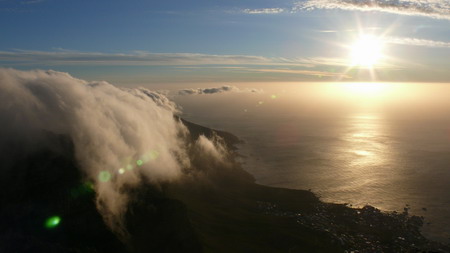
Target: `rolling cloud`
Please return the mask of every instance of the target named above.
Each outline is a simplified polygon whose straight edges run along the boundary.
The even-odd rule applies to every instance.
[[[293,11],[321,9],[336,9],[347,10],[370,11],[377,11],[403,15],[421,16],[439,19],[445,19],[450,20],[450,2],[446,0],[425,0],[427,1],[419,0],[308,0],[304,2],[299,2],[294,6]]]
[[[97,196],[97,206],[107,224],[116,232],[122,231],[121,218],[129,199],[126,189],[139,186],[143,181],[154,183],[170,181],[179,178],[182,174],[182,169],[191,167],[191,162],[188,156],[189,150],[185,140],[188,132],[184,125],[173,117],[177,107],[163,95],[143,88],[133,89],[120,89],[106,82],[89,82],[75,78],[66,73],[51,71],[22,71],[0,68],[0,119],[2,123],[0,134],[0,145],[2,164],[0,172],[3,177],[17,167],[7,163],[19,162],[14,155],[30,154],[43,147],[53,145],[48,136],[50,132],[54,135],[69,137],[74,146],[75,157],[86,178],[93,183]],[[221,148],[203,136],[196,142],[197,150],[208,150],[202,157],[220,158]]]

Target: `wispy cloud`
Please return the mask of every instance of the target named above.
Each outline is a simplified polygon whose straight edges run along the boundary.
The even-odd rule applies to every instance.
[[[47,0],[2,0],[4,1],[0,1],[0,12],[26,13],[33,12],[36,10],[34,8],[40,4],[49,1]]]
[[[348,29],[330,30],[317,30],[314,32],[323,33],[336,33],[349,32],[362,31],[360,30],[367,31],[371,31],[383,29],[380,27],[363,27],[365,28],[355,29]]]
[[[100,66],[170,66],[185,69],[211,69],[213,68],[235,72],[244,73],[275,73],[287,75],[299,75],[321,77],[331,77],[350,78],[340,73],[330,72],[319,70],[325,66],[336,67],[344,67],[350,64],[348,59],[342,58],[313,57],[307,58],[275,58],[259,56],[243,55],[216,55],[184,53],[159,53],[137,52],[126,54],[93,53],[72,51],[63,49],[59,49],[52,52],[16,50],[14,51],[0,51],[0,65],[7,66],[55,66],[59,65]]]
[[[450,48],[450,42],[436,41],[432,40],[428,40],[416,38],[412,38],[392,37],[387,37],[383,39],[386,43],[387,43],[403,45],[420,46],[431,47]]]
[[[343,58],[339,58],[321,57],[310,57],[306,58],[302,58],[301,60],[304,64],[308,64],[311,66],[347,66],[350,64],[349,59]]]
[[[55,65],[59,64],[76,65],[84,64],[97,65],[152,65],[159,66],[182,65],[190,66],[197,65],[283,65],[307,67],[315,67],[311,63],[311,58],[292,58],[270,57],[246,55],[220,55],[187,53],[161,53],[139,52],[114,54],[93,52],[81,52],[65,50],[49,51],[38,51],[17,50],[13,51],[0,51],[0,64],[5,63],[26,64],[31,65],[35,64],[44,65]]]
[[[323,9],[337,9],[348,10],[371,11],[378,11],[404,15],[422,16],[440,19],[446,19],[450,20],[450,1],[446,0],[308,0],[304,2],[299,2],[294,6],[293,11]]]
[[[351,65],[349,59],[345,57],[341,58],[337,57],[332,58],[328,57],[288,58],[256,56],[248,55],[219,55],[184,53],[161,53],[139,52],[115,54],[105,53],[78,52],[62,49],[49,52],[43,51],[28,51],[24,50],[6,51],[0,51],[0,66],[37,66],[41,67],[46,66],[133,66],[170,66],[171,68],[188,69],[215,69],[223,71],[238,73],[268,73],[290,75],[298,75],[320,77],[330,77],[351,78],[344,74],[336,72],[323,70],[347,67]],[[391,38],[389,43],[423,45],[431,45],[431,41],[420,40],[416,39],[399,39]],[[392,65],[382,64],[384,65],[377,65],[377,68],[392,68]],[[448,46],[448,44],[440,44],[440,46]],[[438,42],[434,42],[436,46]]]
[[[227,69],[234,70],[245,69],[245,67],[237,66],[179,66],[175,68],[184,69]]]
[[[241,11],[245,13],[248,14],[278,14],[286,11],[285,9],[281,8],[263,8],[259,9],[245,9]]]
[[[22,4],[36,4],[41,3],[46,1],[44,0],[29,0],[20,2]]]
[[[285,66],[286,68],[279,68],[279,66],[274,68],[259,68],[252,66],[244,66],[234,67],[220,66],[216,67],[204,66],[189,66],[185,67],[179,67],[177,68],[200,69],[209,69],[213,68],[218,69],[225,69],[229,71],[253,73],[272,73],[302,75],[320,77],[331,77],[352,78],[345,74],[337,72],[333,72],[307,69],[293,69],[298,66],[291,66],[293,68],[288,68],[289,66]],[[348,60],[331,59],[323,58],[309,58],[307,59],[303,59],[305,63],[312,66],[317,67],[331,66],[340,68],[342,67],[346,67],[350,64]],[[203,94],[202,92],[198,92],[195,88],[195,92],[187,90],[183,92],[190,94]]]
[[[351,77],[344,73],[330,72],[323,71],[307,70],[303,70],[283,69],[246,69],[249,71],[259,72],[270,73],[294,74],[300,75],[304,75],[322,77],[333,77],[346,78],[350,79]]]
[[[289,58],[291,59],[283,58],[274,58],[272,65],[281,66],[285,65],[288,66],[292,66],[312,68],[319,66],[348,66],[352,63],[347,58],[329,57],[306,57],[302,58]],[[177,68],[190,69],[202,69],[209,68],[224,69],[243,70],[248,69],[248,67],[240,66],[181,66]],[[259,65],[268,65],[266,64],[256,64]]]

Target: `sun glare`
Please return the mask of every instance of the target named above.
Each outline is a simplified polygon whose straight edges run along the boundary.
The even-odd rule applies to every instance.
[[[396,94],[397,94],[398,90],[396,87],[389,83],[373,82],[350,82],[348,83],[331,83],[324,87],[330,96],[334,98],[341,98],[347,100],[349,99],[354,100],[359,100],[367,102],[374,102],[381,99],[382,100],[390,98]]]
[[[344,91],[353,95],[354,96],[362,96],[367,97],[372,96],[370,97],[383,95],[385,93],[387,89],[387,85],[383,83],[349,83],[343,85]]]
[[[383,46],[381,40],[375,36],[369,35],[362,35],[351,47],[351,55],[350,55],[352,62],[352,66],[357,66],[370,68],[377,64],[380,59],[382,55],[382,50]]]
[[[356,83],[344,83],[337,86],[338,90],[340,91],[341,95],[345,97],[367,101],[375,101],[381,99],[386,99],[394,95],[396,91],[393,86],[387,83],[371,82],[360,82]]]

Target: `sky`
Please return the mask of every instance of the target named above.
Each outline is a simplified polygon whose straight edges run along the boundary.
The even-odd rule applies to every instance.
[[[369,81],[390,82],[450,82],[450,2],[446,0],[214,0],[168,0],[164,1],[124,0],[0,0],[0,67],[22,69],[50,69],[69,73],[77,77],[89,80],[103,80],[120,85],[143,85],[151,83],[240,82]]]

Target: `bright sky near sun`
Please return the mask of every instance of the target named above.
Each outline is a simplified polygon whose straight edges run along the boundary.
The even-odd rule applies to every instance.
[[[96,0],[0,0],[0,67],[11,67],[21,69],[51,69],[68,72],[80,78],[102,80],[120,84],[142,84],[156,82],[272,81],[425,81],[450,82],[450,2],[446,0],[421,1],[417,0],[308,0],[300,1],[268,0],[198,0],[194,1],[182,0],[153,1],[135,0]]]

